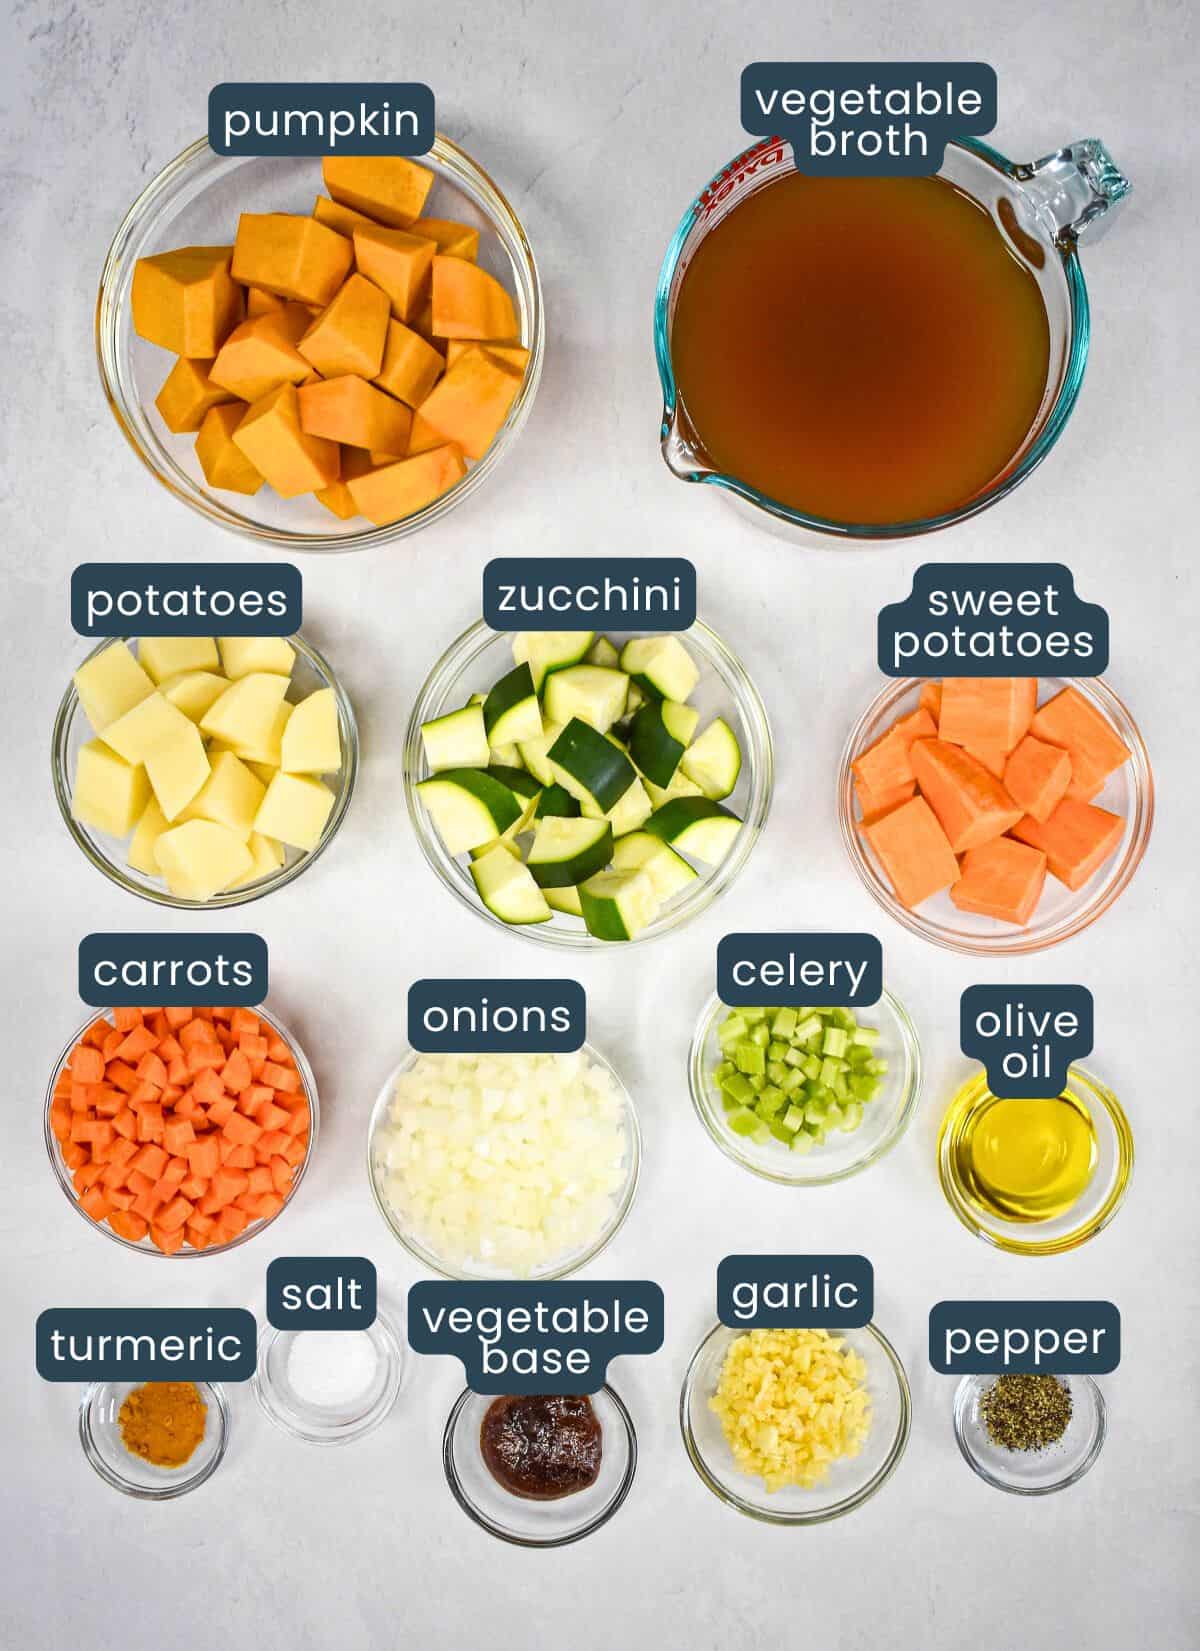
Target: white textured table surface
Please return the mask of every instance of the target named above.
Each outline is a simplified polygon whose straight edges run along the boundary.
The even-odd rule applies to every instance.
[[[1185,1646],[1196,1601],[1197,1140],[1195,1069],[1195,694],[1196,203],[1184,100],[1193,94],[1197,35],[1179,4],[1068,0],[1035,16],[969,1],[836,7],[509,3],[309,6],[7,0],[0,240],[3,414],[7,1090],[1,1110],[3,1274],[0,1639],[12,1647],[323,1646],[575,1647],[930,1646]],[[164,923],[93,873],[60,827],[46,778],[53,709],[82,646],[67,625],[67,577],[81,559],[240,556],[242,549],[155,489],[126,448],[99,394],[90,338],[97,271],[120,213],[153,173],[202,129],[213,82],[278,78],[424,78],[436,88],[441,125],[491,169],[525,221],[541,262],[549,317],[547,372],[525,436],[491,484],[438,529],[379,554],[305,562],[306,629],[341,669],[363,725],[364,764],[354,808],[333,851],[292,887],[242,914],[270,940],[275,999],[313,1056],[324,1098],[321,1147],[302,1195],[265,1240],[208,1264],[164,1269],[89,1234],[53,1185],[40,1138],[48,1066],[77,1018],[74,959],[81,931]],[[445,1490],[438,1453],[443,1420],[460,1381],[449,1361],[422,1361],[385,1428],[347,1451],[309,1449],[278,1434],[237,1389],[230,1460],[203,1492],[159,1507],[117,1498],[87,1469],[75,1438],[75,1389],[42,1384],[33,1372],[33,1320],[46,1305],[261,1302],[263,1267],[273,1253],[367,1252],[395,1295],[417,1276],[383,1231],[363,1180],[364,1121],[403,1032],[406,987],[416,974],[556,972],[560,959],[488,929],[444,894],[419,858],[402,805],[400,746],[410,703],[432,659],[477,613],[480,568],[491,554],[524,551],[686,553],[700,569],[701,609],[741,652],[773,713],[780,773],[770,826],[736,890],[681,937],[582,965],[595,1041],[617,1061],[639,1102],[647,1144],[642,1192],[602,1273],[659,1278],[669,1302],[664,1350],[615,1372],[639,1427],[642,1463],[629,1504],[605,1531],[573,1549],[541,1554],[511,1550],[470,1527]],[[1029,158],[1080,135],[1102,135],[1137,187],[1108,238],[1086,256],[1096,334],[1083,400],[1051,461],[1005,505],[937,543],[842,556],[789,550],[671,479],[657,456],[658,389],[650,345],[650,300],[661,252],[689,196],[740,147],[736,79],[748,59],[983,57],[1000,73],[999,148]],[[1112,680],[1139,717],[1157,769],[1161,816],[1135,884],[1095,930],[1056,953],[1011,965],[1011,978],[1085,981],[1097,999],[1096,1067],[1128,1101],[1140,1152],[1132,1194],[1116,1225],[1080,1254],[1034,1264],[992,1253],[956,1225],[938,1193],[931,1152],[942,1105],[963,1068],[956,1033],[959,990],[1005,973],[937,952],[882,919],[853,875],[836,835],[830,781],[843,733],[875,687],[873,617],[925,557],[1063,557],[1113,617]],[[677,1437],[676,1400],[685,1361],[712,1314],[714,1264],[731,1249],[863,1250],[878,1269],[878,1320],[906,1360],[916,1401],[912,1444],[892,1484],[853,1518],[805,1533],[764,1529],[719,1506],[693,1475]],[[928,1066],[925,1099],[906,1141],[866,1178],[807,1196],[761,1184],[720,1157],[698,1127],[685,1094],[684,1054],[721,932],[779,923],[882,927],[890,980],[917,1020]],[[1070,1494],[1033,1503],[992,1493],[959,1461],[950,1428],[951,1381],[931,1375],[924,1352],[929,1304],[972,1294],[1111,1297],[1124,1312],[1125,1361],[1106,1383],[1112,1433],[1097,1469]]]

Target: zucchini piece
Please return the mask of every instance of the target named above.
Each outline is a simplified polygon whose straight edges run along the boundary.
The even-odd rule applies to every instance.
[[[731,794],[737,785],[742,763],[742,755],[738,741],[728,723],[718,716],[686,751],[680,765],[684,775],[698,785],[705,796],[718,801]]]
[[[543,698],[546,715],[553,721],[565,725],[574,718],[579,718],[601,733],[606,733],[624,714],[629,680],[624,672],[586,664],[562,668],[545,681]]]
[[[489,767],[504,766],[518,769],[522,767],[518,746],[513,743],[490,746],[489,751]]]
[[[686,701],[698,683],[700,676],[699,670],[679,638],[670,634],[632,640],[625,645],[620,657],[621,668],[637,681],[650,698]]]
[[[516,925],[527,925],[548,921],[553,914],[527,867],[501,846],[497,846],[470,865],[470,871],[483,904],[504,922]]]
[[[493,747],[539,738],[542,732],[542,718],[530,667],[527,663],[521,663],[494,684],[483,705],[483,717],[489,743]]]
[[[637,779],[611,810],[603,812],[592,801],[585,801],[582,805],[582,812],[585,817],[593,819],[607,818],[612,825],[615,836],[627,835],[639,829],[653,812],[653,806],[641,781]]]
[[[542,788],[536,812],[537,818],[550,817],[560,817],[569,818],[578,817],[581,812],[580,802],[556,782]]]
[[[569,632],[518,632],[513,636],[512,651],[515,664],[528,663],[536,692],[540,693],[545,677],[553,672],[582,662],[593,642],[595,635],[594,631]]]
[[[613,837],[611,823],[606,820],[598,821],[581,818],[545,818],[539,823],[527,860],[529,870],[540,887],[574,886],[604,869],[612,859]]]
[[[671,845],[674,849],[711,865],[719,864],[728,852],[741,829],[742,823],[739,818],[721,804],[703,797],[684,797],[672,799],[654,812],[646,824],[646,831]]]
[[[702,795],[700,787],[683,773],[682,768],[677,771],[668,787],[662,789],[647,779],[644,783],[654,809],[660,808],[673,799],[680,797],[696,797]]]
[[[555,782],[547,756],[550,746],[554,744],[562,731],[560,726],[543,718],[542,736],[538,739],[519,742],[518,751],[521,763],[545,787]]]
[[[481,706],[470,704],[460,709],[423,723],[420,731],[427,761],[433,773],[462,768],[486,768],[489,758],[488,743]]]
[[[501,837],[494,838],[487,843],[468,851],[472,861],[477,860],[492,852],[496,848],[501,848],[516,860],[521,861],[523,857],[520,847],[513,836],[506,835]]]
[[[523,768],[495,763],[488,766],[487,772],[501,783],[505,785],[521,799],[526,800],[540,796],[542,789],[540,782]]]
[[[560,888],[547,888],[542,891],[547,904],[555,911],[582,918],[582,907],[578,889],[573,887],[564,887]]]
[[[487,696],[481,692],[476,692],[471,695],[467,703],[468,707],[476,705],[482,706],[485,702]]]
[[[651,879],[645,870],[614,871],[602,871],[578,886],[583,918],[590,934],[599,939],[609,941],[631,940],[656,917],[659,905]]]
[[[633,761],[642,774],[654,784],[664,788],[670,785],[698,722],[698,713],[691,707],[675,701],[663,700],[647,702],[635,715],[630,728],[629,749]]]
[[[619,651],[607,636],[601,634],[594,641],[586,656],[586,662],[593,665],[613,669],[617,668],[619,663]]]
[[[547,754],[553,778],[581,802],[592,801],[602,812],[609,812],[636,781],[636,774],[632,764],[620,746],[579,719],[574,717],[564,728]]]
[[[648,832],[639,830],[618,839],[613,846],[612,865],[615,870],[645,870],[650,878],[657,897],[665,902],[698,878],[698,872],[667,843]]]
[[[522,817],[522,805],[510,789],[483,770],[463,768],[444,771],[418,784],[415,789],[429,812],[446,849],[452,856],[464,853],[502,835]]]

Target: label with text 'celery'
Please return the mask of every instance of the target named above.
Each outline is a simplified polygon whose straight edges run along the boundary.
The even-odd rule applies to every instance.
[[[269,1324],[282,1331],[359,1331],[369,1329],[377,1315],[377,1272],[371,1260],[357,1256],[291,1256],[277,1258],[268,1265],[266,1277],[266,1313]]]
[[[307,156],[344,155],[418,156],[429,152],[437,132],[433,91],[424,83],[280,83],[222,83],[210,90],[208,106],[208,144],[217,155],[258,156]]]
[[[413,982],[408,995],[408,1040],[415,1050],[432,1053],[487,1053],[514,1052],[567,1053],[580,1049],[586,1038],[586,995],[577,981],[560,979],[423,979]]]
[[[697,610],[696,572],[693,563],[682,558],[581,557],[497,558],[486,564],[483,577],[483,613],[486,623],[499,632],[610,628],[644,633],[685,631],[695,622]]]
[[[867,933],[805,932],[736,933],[721,938],[717,952],[717,993],[722,1002],[730,1007],[757,1006],[868,1007],[878,1002],[883,991],[882,948],[878,938]]]
[[[1119,1309],[1108,1301],[941,1301],[931,1308],[929,1318],[929,1359],[934,1370],[943,1374],[1106,1374],[1118,1368],[1121,1354],[1121,1325]]]
[[[922,564],[914,573],[912,591],[904,601],[883,607],[878,618],[878,664],[886,676],[900,677],[944,674],[967,677],[1031,676],[1049,674],[1089,677],[1103,674],[1109,659],[1109,619],[1104,607],[1083,601],[1076,595],[1073,575],[1064,565],[1049,563]]]
[[[407,1327],[410,1345],[417,1353],[450,1355],[461,1359],[469,1388],[480,1394],[580,1394],[597,1392],[605,1383],[609,1361],[621,1355],[654,1353],[662,1346],[664,1307],[662,1289],[650,1281],[592,1281],[588,1282],[421,1282],[409,1289]]]
[[[874,1281],[872,1263],[862,1255],[731,1255],[720,1261],[717,1273],[717,1314],[722,1324],[735,1329],[766,1328],[861,1328],[872,1320],[874,1303]]]
[[[260,1004],[267,997],[269,969],[267,944],[260,936],[250,933],[176,934],[126,933],[92,933],[80,940],[78,954],[79,993],[84,1002],[97,1007],[123,1007],[153,1004],[157,1007],[229,1005],[246,1007]]]
[[[257,1327],[254,1316],[244,1308],[52,1308],[41,1313],[36,1324],[36,1371],[49,1382],[84,1382],[100,1380],[247,1382],[256,1368]]]
[[[993,68],[980,62],[755,62],[743,71],[741,82],[741,120],[748,133],[759,138],[784,137],[792,146],[796,168],[805,175],[826,177],[931,175],[940,169],[948,140],[991,132],[997,116],[997,77]]]
[[[1008,1099],[1035,1099],[1057,1096],[1066,1087],[1069,1068],[1072,1062],[1089,1054],[1093,1047],[1094,1003],[1089,989],[1076,985],[976,985],[963,991],[960,1003],[960,1043],[964,1054],[983,1063],[992,1095]]]
[[[291,564],[204,564],[85,563],[76,568],[70,581],[70,624],[84,637],[221,635],[228,636],[292,636],[300,629],[302,618],[302,580],[300,570]]]

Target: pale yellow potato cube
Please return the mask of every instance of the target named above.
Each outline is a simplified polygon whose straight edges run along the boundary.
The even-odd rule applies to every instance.
[[[315,691],[294,707],[282,736],[280,765],[284,772],[311,774],[336,773],[342,764],[336,700],[332,689],[324,688]]]
[[[79,668],[73,675],[73,681],[83,710],[94,731],[99,733],[154,692],[154,683],[123,641],[115,641]]]
[[[248,839],[258,810],[265,794],[266,787],[235,754],[223,751],[211,757],[211,773],[200,791],[183,812],[183,819],[206,819],[230,827],[244,842]]]
[[[281,766],[282,736],[295,707],[291,702],[284,701],[278,710],[275,722],[266,739],[256,744],[235,746],[235,752],[244,761],[254,761],[270,768],[273,774]]]
[[[283,866],[285,857],[283,847],[275,840],[253,831],[246,844],[253,860],[251,870],[228,885],[230,889],[241,887],[270,875]]]
[[[156,877],[160,875],[154,850],[158,839],[170,826],[156,800],[152,795],[137,823],[127,854],[127,862],[131,868],[149,876]]]
[[[229,686],[228,679],[214,672],[197,670],[182,672],[164,679],[159,686],[159,692],[196,724]]]
[[[185,714],[156,691],[110,725],[104,734],[105,742],[129,763],[144,762],[151,751],[158,746],[182,737],[185,731],[194,727]]]
[[[203,740],[197,727],[180,714],[181,727],[150,750],[145,759],[145,766],[153,791],[167,820],[173,822],[196,796],[208,779],[211,771]]]
[[[335,800],[334,793],[319,780],[305,776],[277,773],[268,787],[254,823],[254,829],[299,849],[310,851],[316,847]]]
[[[278,673],[290,677],[295,661],[295,651],[286,639],[278,637],[220,637],[219,641],[221,657],[226,675],[232,680],[241,678],[253,673]]]
[[[83,745],[78,754],[72,804],[72,815],[83,824],[117,837],[123,837],[133,830],[150,797],[150,784],[143,766],[128,763],[98,738]]]
[[[155,849],[158,866],[172,893],[181,898],[204,901],[246,875],[253,863],[250,851],[237,835],[226,826],[208,820],[191,820],[172,827],[158,838]]]
[[[287,676],[270,673],[253,673],[233,682],[202,717],[199,725],[202,731],[234,749],[252,755],[260,748],[268,748],[276,727],[289,683]]]
[[[256,776],[266,788],[279,770],[279,764],[259,761],[244,757],[240,759],[245,762],[245,764]]]
[[[155,636],[140,638],[138,644],[138,658],[141,665],[157,684],[161,685],[166,679],[184,672],[220,670],[220,659],[215,638],[182,636]]]

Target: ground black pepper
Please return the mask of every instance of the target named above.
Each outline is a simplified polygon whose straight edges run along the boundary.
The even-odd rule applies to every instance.
[[[1001,1448],[1012,1451],[1040,1451],[1057,1442],[1065,1433],[1072,1416],[1072,1398],[1069,1388],[1055,1376],[1036,1374],[1001,1375],[983,1394],[980,1404],[982,1420],[991,1440]]]

